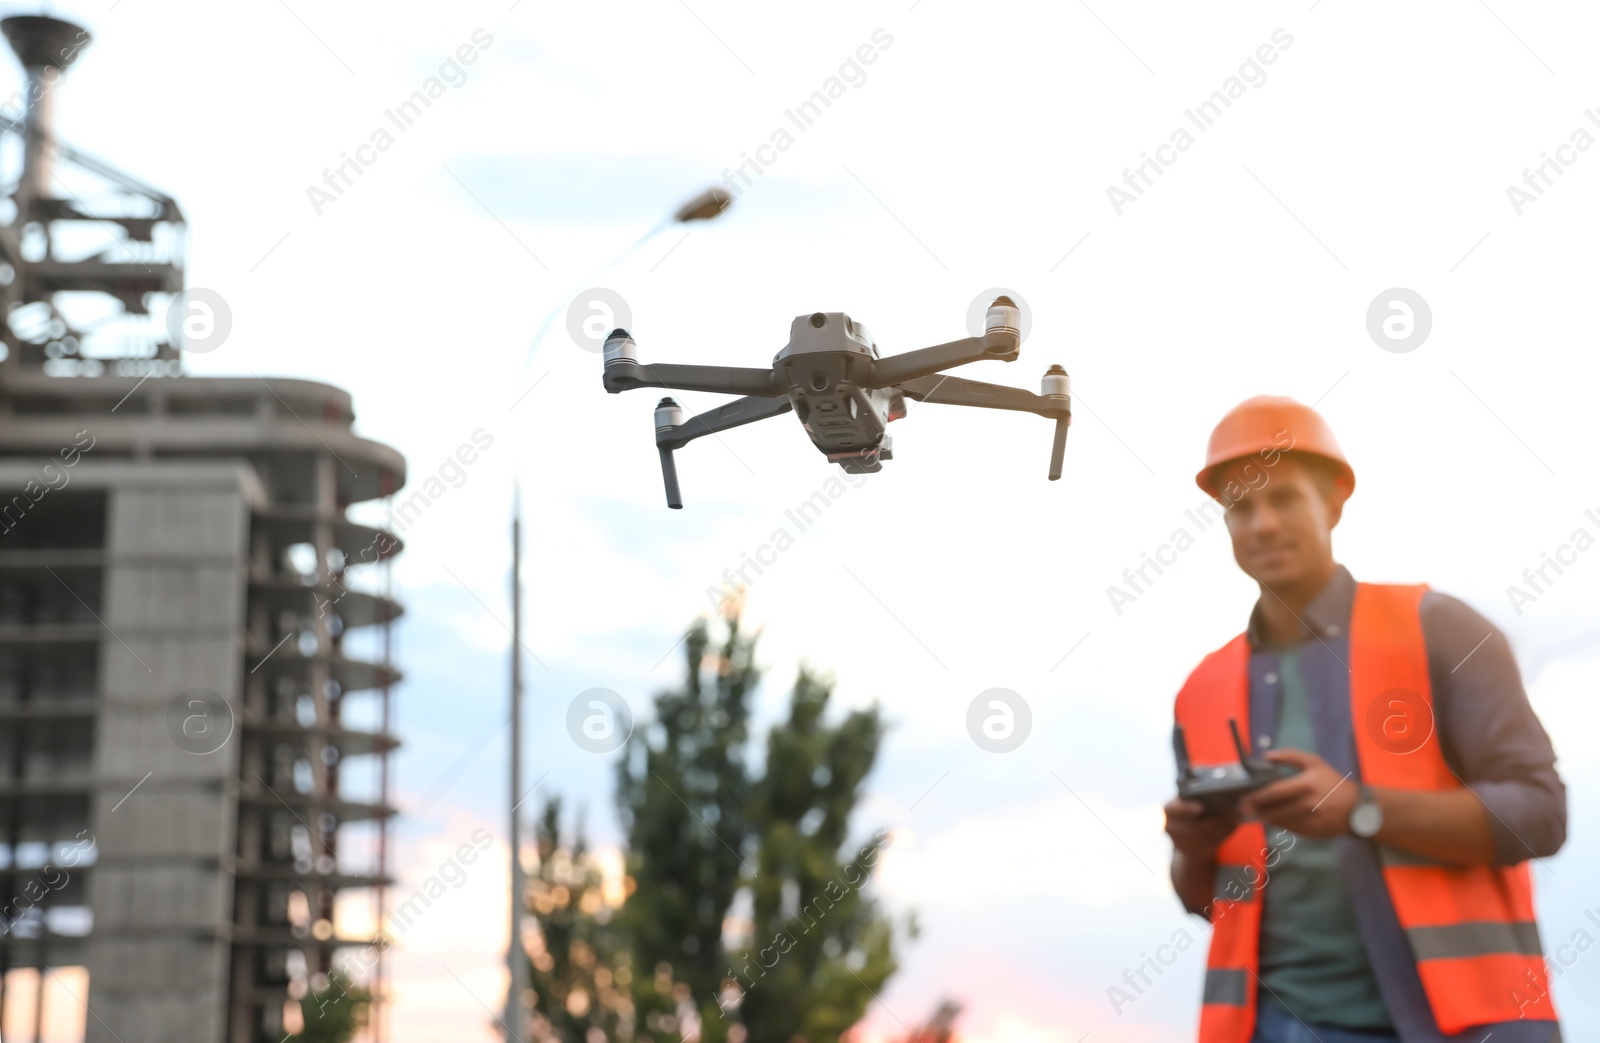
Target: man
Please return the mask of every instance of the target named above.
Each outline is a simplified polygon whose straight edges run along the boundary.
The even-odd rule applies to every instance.
[[[1212,922],[1199,1035],[1201,1043],[1437,1043],[1444,1040],[1558,1043],[1560,1035],[1534,916],[1530,859],[1553,855],[1566,839],[1566,800],[1548,737],[1531,709],[1506,640],[1484,617],[1456,599],[1421,587],[1358,583],[1332,555],[1331,536],[1355,477],[1321,415],[1291,399],[1262,396],[1236,406],[1214,430],[1198,484],[1224,504],[1235,560],[1261,589],[1245,631],[1196,667],[1177,697],[1176,714],[1193,764],[1212,765],[1238,761],[1228,722],[1234,719],[1252,754],[1299,770],[1249,793],[1227,810],[1206,814],[1200,802],[1175,799],[1166,805],[1173,885],[1185,908]]]

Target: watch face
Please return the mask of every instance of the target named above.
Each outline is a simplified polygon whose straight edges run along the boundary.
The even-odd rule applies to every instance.
[[[1382,827],[1382,817],[1381,808],[1375,803],[1364,802],[1357,805],[1352,811],[1350,817],[1350,831],[1358,837],[1367,838],[1374,836]]]

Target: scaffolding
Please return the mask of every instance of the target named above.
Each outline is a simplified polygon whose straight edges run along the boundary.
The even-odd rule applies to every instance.
[[[160,1038],[171,1043],[282,1043],[296,998],[329,983],[339,951],[367,973],[374,1001],[368,1039],[381,1043],[391,804],[389,754],[394,748],[393,559],[402,546],[390,529],[352,521],[349,506],[388,499],[404,484],[405,461],[390,447],[355,436],[350,395],[325,384],[284,378],[190,378],[162,315],[184,289],[184,215],[171,197],[55,138],[50,102],[88,38],[79,26],[47,16],[15,16],[0,25],[27,73],[26,112],[0,112],[0,168],[14,171],[0,213],[0,570],[0,895],[41,893],[22,914],[13,901],[0,931],[0,1026],[22,1006],[34,1012],[19,1039],[40,1038],[46,986],[63,967],[86,968],[84,1040]],[[370,895],[371,929],[340,935],[340,894]],[[34,498],[35,478],[48,465],[71,477]],[[31,974],[32,996],[6,995],[17,970]],[[64,450],[84,431],[92,441],[70,465]]]

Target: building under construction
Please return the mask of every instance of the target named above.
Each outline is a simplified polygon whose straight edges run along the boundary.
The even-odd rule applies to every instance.
[[[346,518],[347,506],[388,497],[404,483],[405,461],[393,448],[354,435],[351,396],[330,385],[291,379],[184,376],[184,219],[174,199],[55,138],[51,99],[89,39],[77,25],[33,15],[0,22],[28,77],[22,108],[0,118],[0,162],[14,188],[0,204],[0,279],[5,357],[0,364],[0,901],[0,1029],[10,1042],[77,1037],[96,1043],[279,1043],[295,1026],[291,1000],[323,984],[340,948],[361,947],[359,964],[376,962],[386,880],[391,686],[389,626],[401,609],[388,594],[387,563],[400,545],[390,533]],[[203,337],[215,310],[197,295],[192,328]],[[341,936],[346,919],[364,936]]]

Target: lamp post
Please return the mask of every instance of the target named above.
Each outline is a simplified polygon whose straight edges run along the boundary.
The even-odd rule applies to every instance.
[[[519,805],[526,795],[522,793],[521,750],[521,580],[521,504],[519,487],[514,485],[511,527],[512,642],[510,652],[510,848],[510,935],[507,960],[510,977],[504,1020],[506,1043],[518,1042],[530,1014],[524,998],[529,987],[528,962],[522,937],[523,905],[525,898],[525,875],[520,856],[521,835]],[[694,197],[566,295],[555,306],[541,324],[525,356],[519,383],[526,377],[528,363],[554,321],[573,294],[626,259],[662,230],[674,224],[715,218],[728,208],[734,198],[724,187],[714,185]]]
[[[649,230],[637,241],[563,296],[542,322],[525,356],[518,383],[526,378],[527,367],[536,349],[571,297],[633,254],[647,242],[671,225],[714,219],[729,207],[733,199],[732,193],[721,186],[712,186],[684,203],[678,210]]]

